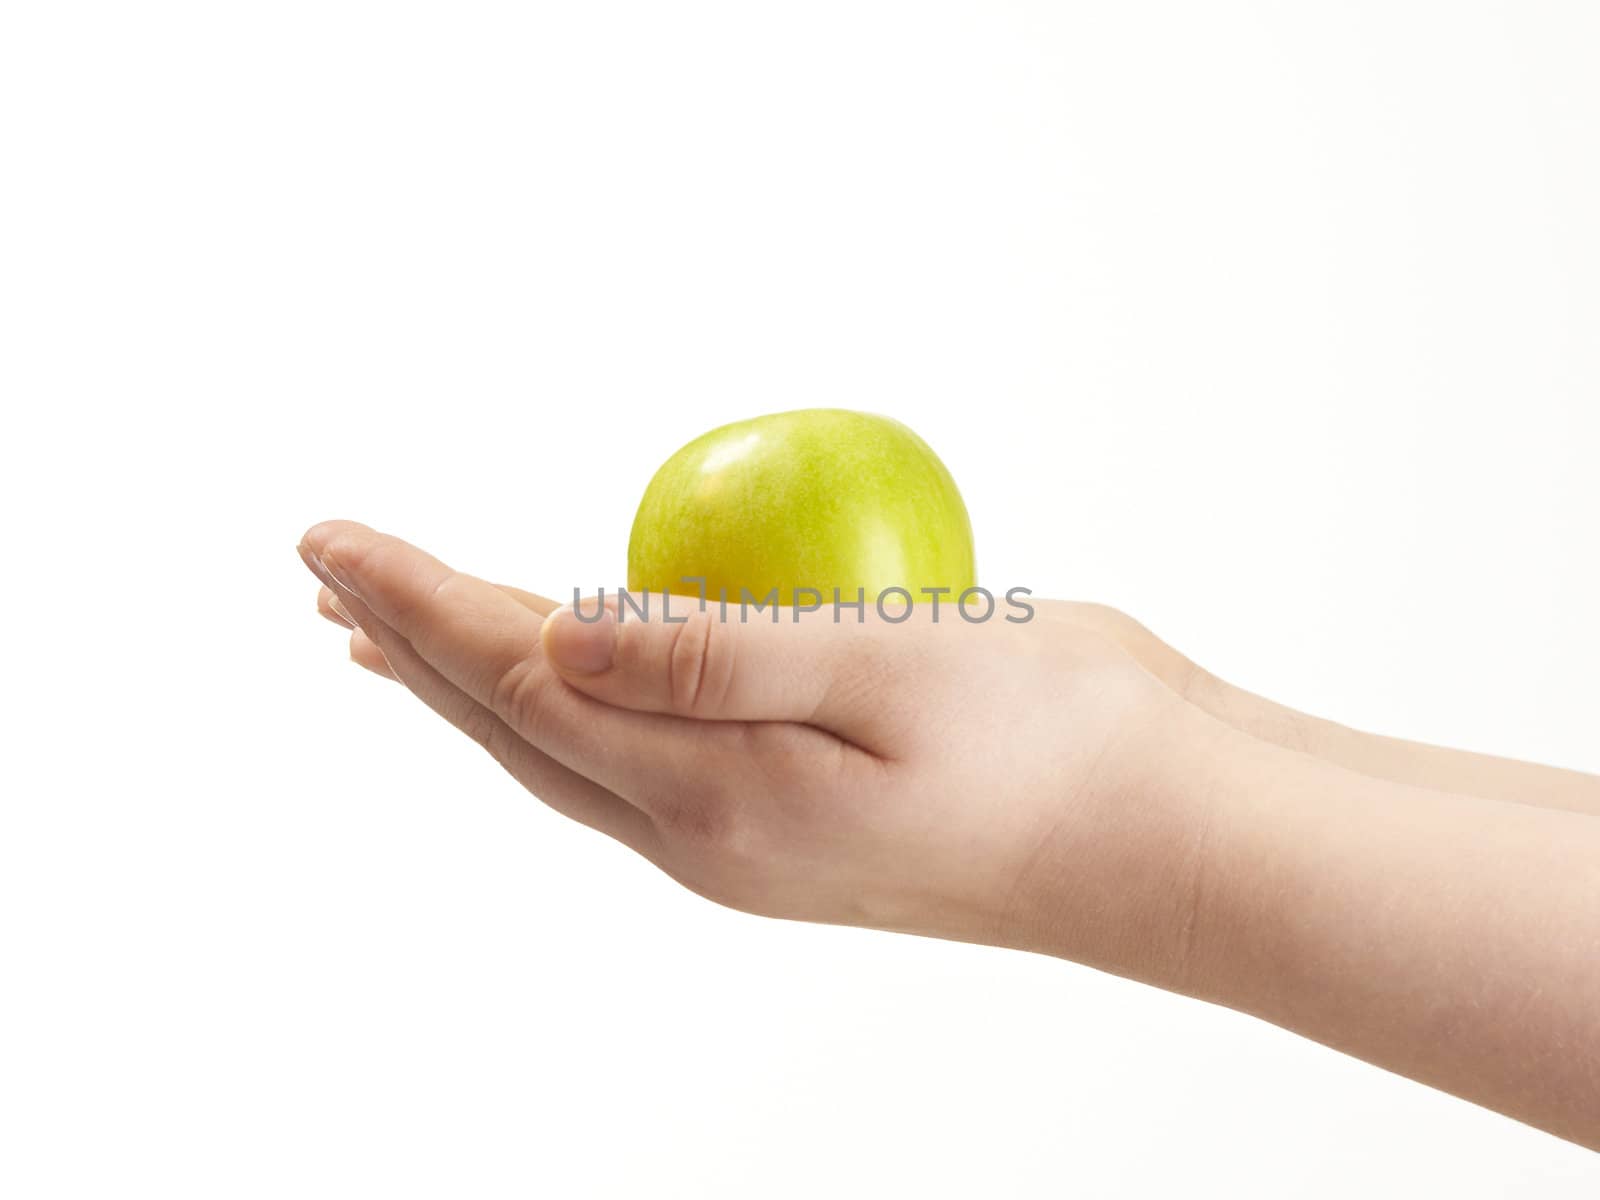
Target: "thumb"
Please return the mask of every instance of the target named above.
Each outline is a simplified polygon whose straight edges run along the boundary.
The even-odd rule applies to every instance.
[[[906,675],[914,657],[906,629],[829,621],[825,612],[809,613],[796,622],[786,611],[778,624],[761,615],[744,621],[732,610],[724,617],[714,607],[694,608],[688,611],[621,614],[608,602],[597,615],[565,605],[545,620],[540,635],[545,656],[568,683],[595,698],[615,706],[706,720],[787,721],[814,725],[858,744],[868,744],[884,733],[884,691]]]

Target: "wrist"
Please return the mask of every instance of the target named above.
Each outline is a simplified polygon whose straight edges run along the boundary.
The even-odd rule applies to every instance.
[[[1061,803],[1073,810],[1055,823],[1049,841],[1034,852],[1029,868],[1013,892],[1006,944],[1067,959],[1171,990],[1193,993],[1216,972],[1210,924],[1220,845],[1229,816],[1227,777],[1235,771],[1243,737],[1186,702],[1174,700],[1131,729],[1106,751],[1091,778]]]

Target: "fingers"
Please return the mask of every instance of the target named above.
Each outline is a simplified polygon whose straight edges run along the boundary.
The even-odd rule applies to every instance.
[[[363,602],[353,596],[341,597],[327,587],[328,599],[318,603],[335,622],[355,625],[351,640],[351,658],[361,665],[404,684],[427,705],[486,749],[518,782],[556,811],[610,836],[641,853],[647,853],[656,836],[648,817],[634,806],[538,750],[433,669],[396,632],[379,622]]]
[[[335,624],[347,629],[357,628],[347,613],[339,610],[337,599],[330,588],[324,586],[319,589],[317,600],[318,614]]]
[[[354,663],[379,676],[399,682],[399,678],[392,669],[383,653],[367,634],[358,628],[352,632],[349,645],[350,658]]]
[[[796,622],[788,611],[777,624],[762,614],[747,622],[686,598],[676,612],[663,612],[657,603],[643,620],[630,609],[619,620],[614,605],[562,607],[544,624],[541,634],[545,655],[571,685],[610,705],[704,720],[787,721],[816,726],[877,754],[895,753],[895,729],[905,724],[882,703],[885,689],[919,668],[925,647],[908,626],[833,622],[816,613]]]
[[[510,586],[501,584],[497,585],[502,591],[542,617],[547,617],[561,606],[558,602],[543,596]]]
[[[542,617],[547,617],[561,606],[556,600],[509,585],[496,584],[499,589]],[[347,629],[357,628],[348,613],[341,610],[340,602],[328,586],[320,586],[317,598],[318,613],[326,619]]]
[[[617,794],[644,805],[705,773],[704,757],[712,738],[695,724],[609,707],[566,686],[545,661],[538,640],[543,618],[528,604],[487,582],[457,572],[407,543],[351,522],[329,522],[308,531],[301,549],[309,567],[329,586],[385,654],[395,672],[405,679],[387,645],[361,613],[389,632],[448,683],[555,760]]]
[[[318,613],[331,622],[351,631],[350,646],[350,657],[353,662],[374,673],[390,680],[398,680],[377,647],[356,625],[335,595],[327,586],[321,586],[317,599]],[[559,607],[556,601],[515,588],[499,585],[505,591],[536,612],[547,614]]]
[[[326,585],[319,589],[317,600],[318,614],[340,627],[351,631],[349,642],[349,654],[352,662],[375,674],[393,681],[398,681],[379,648],[356,624],[337,596]]]

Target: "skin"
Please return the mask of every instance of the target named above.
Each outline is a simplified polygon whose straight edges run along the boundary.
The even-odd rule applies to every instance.
[[[694,612],[687,622],[580,622],[545,599],[458,573],[406,543],[346,521],[308,530],[300,552],[324,586],[318,607],[351,630],[351,657],[402,684],[480,744],[548,805],[621,841],[703,896],[751,912],[982,942],[1051,954],[1239,1009],[1598,1150],[1600,1139],[1600,779],[1375,737],[1300,715],[1217,681],[1123,615],[1095,606],[1040,601],[1032,623],[934,621],[925,607],[903,624],[833,622],[829,612],[744,624]]]

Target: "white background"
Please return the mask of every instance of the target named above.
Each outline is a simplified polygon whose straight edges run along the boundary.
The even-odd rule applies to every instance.
[[[945,457],[971,506],[984,582],[1118,604],[1234,683],[1358,726],[1600,771],[1597,399],[1600,395],[1600,8],[1591,3],[439,3],[22,3],[0,14],[0,391],[4,397],[6,755],[0,865],[0,1191],[9,1197],[1595,1196],[1600,1162],[1574,1147],[1245,1018],[1040,957],[743,917],[689,896],[633,856],[548,812],[403,691],[350,667],[292,547],[305,525],[347,515],[405,535],[469,570],[557,594],[621,579],[631,511],[653,467],[690,436],[730,419],[809,404],[866,408],[905,419]]]

